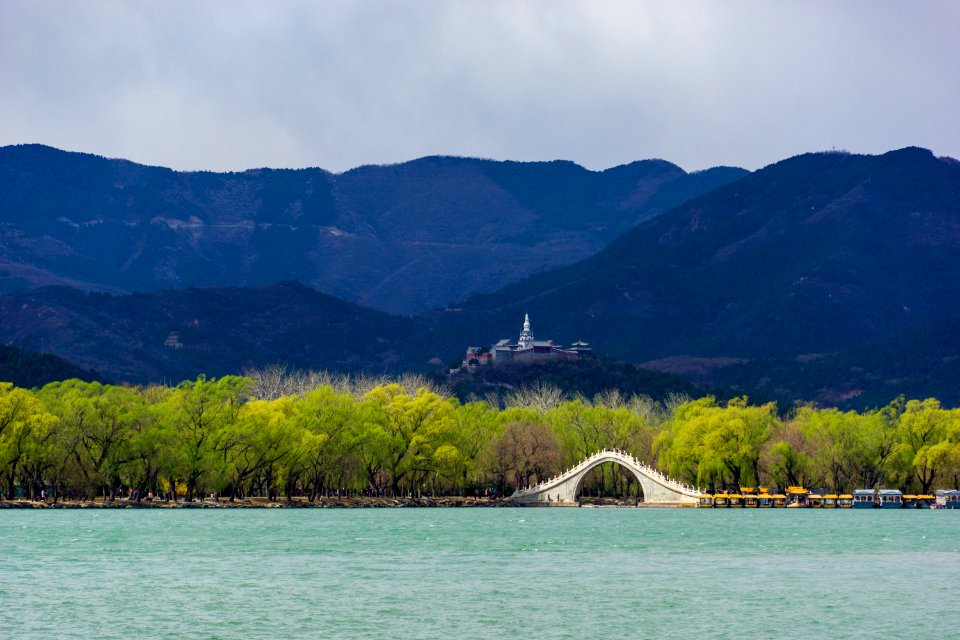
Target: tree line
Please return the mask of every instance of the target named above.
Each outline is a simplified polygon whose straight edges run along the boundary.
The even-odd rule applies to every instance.
[[[752,405],[743,397],[720,403],[713,397],[693,399],[677,395],[662,401],[610,392],[591,397],[567,397],[558,389],[543,385],[518,390],[502,397],[460,402],[424,379],[409,376],[395,380],[262,370],[217,379],[197,378],[174,386],[133,387],[69,380],[30,390],[0,382],[0,493],[4,498],[48,496],[52,500],[159,496],[190,501],[212,493],[229,500],[248,496],[316,498],[332,494],[389,496],[503,494],[550,477],[602,448],[619,448],[681,481],[711,491],[748,485],[820,487],[839,492],[882,486],[926,493],[937,487],[957,487],[960,482],[960,410],[942,408],[937,400],[897,400],[882,408],[859,412],[800,405],[781,416],[774,403]],[[637,495],[638,482],[622,468],[609,463],[593,471],[583,484],[584,491],[601,495]]]

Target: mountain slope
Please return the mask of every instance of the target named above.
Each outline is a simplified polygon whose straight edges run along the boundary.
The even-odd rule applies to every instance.
[[[637,362],[678,355],[766,357],[833,351],[926,326],[958,314],[960,294],[960,164],[936,158],[928,151],[910,148],[877,156],[807,154],[778,163],[687,203],[624,234],[603,251],[575,265],[533,276],[492,295],[475,297],[462,306],[461,320],[435,313],[434,320],[438,333],[461,331],[465,322],[496,335],[511,335],[524,311],[564,336],[583,336],[603,352]]]
[[[83,369],[52,354],[28,352],[17,348],[4,345],[0,345],[0,382],[10,382],[17,386],[24,388],[40,387],[50,382],[75,378],[91,381],[104,381],[98,373]]]
[[[798,399],[850,408],[879,407],[901,394],[909,398],[936,397],[947,406],[960,407],[960,317],[944,321],[928,328],[908,331],[880,340],[836,352],[787,358],[760,358],[718,367],[694,378],[700,383],[778,399],[786,407]],[[653,363],[652,368],[669,371]]]
[[[49,285],[63,285],[97,291],[144,291],[192,286],[251,286],[297,279],[329,294],[391,312],[410,313],[442,306],[476,292],[491,291],[531,273],[587,257],[628,228],[690,198],[745,176],[743,169],[721,168],[690,174],[667,162],[652,159],[594,173],[569,162],[517,163],[433,156],[397,165],[363,167],[336,175],[319,169],[285,170],[258,169],[239,173],[181,172],[34,145],[0,147],[0,292]]]
[[[23,348],[36,348],[42,341],[46,349],[83,366],[105,372],[113,379],[134,382],[173,382],[203,374],[214,376],[241,373],[245,368],[281,362],[297,368],[379,372],[396,369],[408,362],[407,338],[419,329],[413,319],[385,314],[325,295],[293,282],[250,289],[232,288],[187,289],[125,295],[86,293],[67,288],[51,287],[0,296],[0,341]]]

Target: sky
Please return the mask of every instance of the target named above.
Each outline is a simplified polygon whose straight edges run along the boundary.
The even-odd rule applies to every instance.
[[[458,0],[268,2],[224,1],[68,1],[0,0],[0,144],[37,143],[183,170],[240,170],[257,167],[320,167],[337,172],[365,164],[382,164],[441,154],[529,161],[567,159],[596,170],[646,158],[663,158],[690,170],[730,164],[754,169],[802,152],[837,149],[870,154],[913,145],[960,158],[960,1],[836,1],[530,1]]]

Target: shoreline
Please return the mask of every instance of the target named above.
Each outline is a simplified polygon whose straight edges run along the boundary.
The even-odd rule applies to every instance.
[[[271,501],[266,498],[244,498],[232,502],[227,499],[186,502],[181,500],[176,502],[155,500],[151,501],[145,500],[140,501],[121,499],[106,501],[100,499],[92,501],[33,501],[24,499],[0,500],[0,509],[214,509],[257,509],[280,508],[288,509],[347,508],[497,508],[522,506],[509,498],[490,499],[486,498],[454,497],[387,498],[383,497],[324,497],[311,502],[306,498],[298,497],[291,500],[284,499]]]

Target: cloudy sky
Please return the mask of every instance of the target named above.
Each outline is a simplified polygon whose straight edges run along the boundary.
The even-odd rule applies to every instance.
[[[834,148],[873,153],[910,145],[926,146],[939,155],[960,155],[960,2],[885,1],[809,2],[475,1],[172,2],[0,0],[0,144],[34,142],[181,169],[238,170],[253,167],[323,167],[338,172],[361,164],[397,162],[434,153],[523,160],[570,159],[595,170],[651,156],[668,159],[690,170],[727,163],[753,169],[800,152]]]

